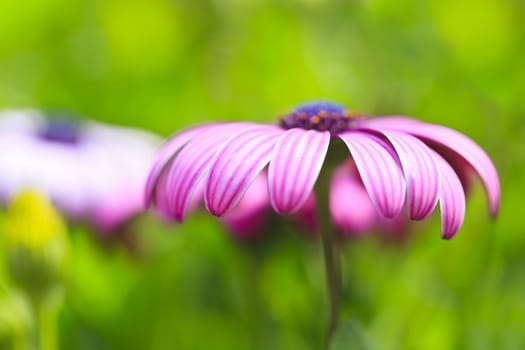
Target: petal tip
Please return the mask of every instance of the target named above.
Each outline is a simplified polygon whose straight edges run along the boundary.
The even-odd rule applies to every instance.
[[[217,217],[221,217],[226,214],[227,209],[226,211],[225,209],[219,210],[218,208],[214,208],[212,207],[206,206],[207,211],[212,215]]]
[[[446,240],[444,241],[449,241],[453,238],[454,238],[461,228],[462,225],[461,224],[458,226],[454,227],[454,226],[446,228],[443,228],[441,231],[441,239]]]
[[[422,221],[428,218],[433,211],[434,208],[428,210],[417,212],[409,212],[409,219],[415,221]]]
[[[291,207],[293,206],[281,207],[279,204],[272,201],[272,206],[275,212],[280,215],[291,215],[295,213],[299,210],[300,206],[301,205],[297,206]]]
[[[499,214],[499,203],[496,204],[490,208],[489,212],[491,220],[496,220]]]
[[[456,235],[459,231],[461,227],[454,228],[456,229],[443,230],[441,236],[442,240],[446,240],[448,241],[455,237]]]
[[[387,219],[395,219],[400,216],[402,209],[402,207],[398,207],[400,208],[392,208],[391,210],[387,209],[380,208],[378,209],[378,213],[383,217]]]

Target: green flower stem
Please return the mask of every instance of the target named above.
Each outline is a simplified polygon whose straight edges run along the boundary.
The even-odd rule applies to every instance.
[[[15,350],[30,350],[32,349],[29,335],[25,334],[17,334],[17,335],[14,340],[12,349]]]
[[[340,255],[335,239],[334,230],[332,225],[329,204],[329,196],[331,176],[332,176],[334,159],[326,159],[325,166],[321,172],[315,190],[317,202],[317,217],[318,233],[322,241],[323,255],[325,267],[327,294],[329,301],[329,312],[325,336],[325,348],[328,349],[339,322],[340,302],[342,281]]]
[[[36,304],[36,310],[38,318],[38,327],[39,349],[42,350],[58,350],[57,325],[57,308],[53,300],[42,300]]]
[[[325,342],[326,348],[328,348],[339,323],[340,300],[341,280],[341,274],[339,254],[333,238],[332,230],[320,229],[320,233],[322,240],[326,279],[328,298],[329,296],[330,307],[329,316],[326,331],[326,337]]]

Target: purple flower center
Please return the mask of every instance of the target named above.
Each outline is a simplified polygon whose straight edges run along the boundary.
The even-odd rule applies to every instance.
[[[290,113],[280,119],[280,124],[284,129],[298,128],[309,129],[324,131],[328,131],[333,135],[357,128],[357,121],[362,116],[355,112],[347,110],[337,104],[325,102],[314,102],[306,104],[300,106]]]
[[[46,123],[40,131],[38,136],[46,141],[55,142],[72,145],[78,144],[80,140],[80,135],[81,127],[77,122],[61,118],[52,118],[47,119]]]

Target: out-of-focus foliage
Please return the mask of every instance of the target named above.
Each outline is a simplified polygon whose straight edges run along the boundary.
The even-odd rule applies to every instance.
[[[0,5],[0,108],[27,107],[73,111],[102,121],[145,128],[166,136],[191,124],[212,120],[251,120],[272,122],[276,115],[302,102],[324,98],[370,114],[404,114],[455,128],[473,138],[491,155],[500,173],[503,193],[500,216],[495,223],[489,220],[480,186],[474,187],[470,195],[465,225],[451,242],[439,239],[439,214],[426,223],[415,223],[405,242],[385,243],[373,238],[347,242],[344,248],[344,316],[358,320],[376,349],[525,349],[525,220],[521,211],[525,179],[525,2],[517,0],[444,1],[390,0],[206,0],[1,0]],[[167,227],[144,215],[131,225],[126,240],[116,237],[113,242],[96,237],[84,227],[75,227],[71,235],[72,250],[65,302],[59,313],[60,343],[66,349],[320,349],[326,312],[322,261],[317,243],[287,227],[270,233],[259,244],[240,244],[230,239],[215,219],[199,213],[180,226]],[[9,290],[13,286],[2,270],[0,280]]]
[[[25,335],[30,332],[34,322],[30,307],[27,301],[17,293],[9,292],[2,289],[0,292],[0,348],[4,349],[15,348],[22,349],[25,345],[26,339]]]

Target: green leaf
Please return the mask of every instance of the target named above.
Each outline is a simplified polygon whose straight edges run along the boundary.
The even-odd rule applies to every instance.
[[[373,349],[370,343],[364,330],[356,320],[349,318],[340,324],[340,325],[334,336],[331,344],[328,350],[371,350]]]

